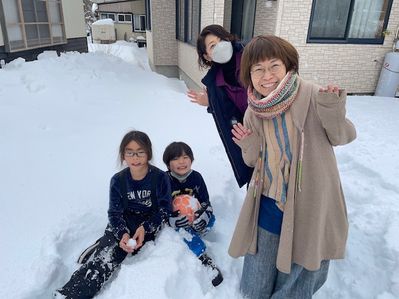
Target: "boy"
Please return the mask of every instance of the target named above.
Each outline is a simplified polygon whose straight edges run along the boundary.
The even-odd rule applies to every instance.
[[[210,257],[206,253],[206,246],[201,238],[211,229],[214,224],[215,220],[206,185],[200,173],[192,169],[191,166],[194,159],[193,153],[190,147],[185,142],[173,142],[166,147],[163,156],[163,160],[168,169],[167,173],[171,182],[172,198],[174,199],[180,195],[186,194],[194,197],[198,200],[200,207],[195,213],[195,219],[191,224],[186,215],[180,215],[178,210],[169,217],[169,225],[177,231],[184,230],[189,233],[189,237],[184,237],[185,242],[189,248],[200,260],[202,264],[212,269],[214,276],[211,283],[215,286],[219,285],[223,280],[223,276]]]

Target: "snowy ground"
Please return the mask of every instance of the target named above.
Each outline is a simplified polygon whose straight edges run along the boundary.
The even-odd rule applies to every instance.
[[[41,54],[38,61],[27,63],[18,59],[0,70],[0,199],[2,204],[0,222],[0,298],[35,299],[50,298],[52,290],[63,285],[78,266],[75,262],[80,251],[101,235],[107,222],[108,190],[110,177],[117,171],[117,151],[121,137],[132,128],[147,132],[155,146],[153,164],[165,169],[161,159],[164,147],[172,141],[184,141],[192,146],[195,157],[194,168],[202,173],[208,186],[217,219],[214,232],[206,240],[210,252],[223,272],[225,280],[218,288],[212,288],[207,272],[187,249],[177,234],[170,229],[165,229],[155,243],[148,243],[135,258],[127,258],[118,273],[96,298],[239,298],[238,286],[242,263],[241,259],[232,259],[227,254],[227,248],[245,192],[237,187],[211,117],[203,107],[191,104],[185,95],[186,87],[182,81],[166,78],[149,70],[145,49],[123,42],[112,45],[91,45],[91,54],[68,53],[58,57],[52,52]],[[391,98],[363,97],[350,97],[348,101],[348,115],[357,127],[358,139],[350,145],[336,149],[349,214],[350,230],[346,259],[332,263],[328,281],[315,298],[375,298],[382,299],[399,298],[399,158],[395,153],[399,153],[399,100]]]

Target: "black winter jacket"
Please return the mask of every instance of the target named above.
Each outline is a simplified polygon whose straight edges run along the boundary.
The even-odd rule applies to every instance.
[[[250,181],[253,169],[246,165],[243,160],[240,147],[233,142],[231,132],[232,126],[232,122],[243,122],[243,115],[235,105],[232,100],[230,100],[224,88],[216,86],[216,76],[221,65],[219,64],[214,64],[202,80],[202,83],[206,86],[207,90],[209,103],[208,112],[212,114],[221,139],[233,170],[237,183],[241,187]],[[235,57],[236,53],[241,52],[243,48],[243,45],[238,43],[233,43],[233,60]]]

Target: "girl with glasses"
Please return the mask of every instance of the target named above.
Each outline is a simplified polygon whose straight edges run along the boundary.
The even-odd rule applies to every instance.
[[[167,220],[171,212],[171,191],[170,182],[167,174],[149,163],[152,158],[152,147],[150,139],[145,133],[138,131],[131,131],[124,136],[119,147],[119,157],[121,165],[128,166],[111,178],[108,217],[109,222],[102,238],[82,253],[80,261],[84,263],[72,276],[66,284],[55,292],[54,296],[61,298],[93,298],[126,257],[129,254],[135,255],[146,242],[154,240],[163,223]]]
[[[326,281],[330,259],[343,259],[348,231],[347,213],[333,146],[348,144],[356,138],[355,126],[346,118],[346,92],[333,85],[322,87],[303,79],[298,75],[299,57],[297,50],[286,40],[271,35],[256,37],[245,47],[241,61],[241,80],[248,89],[248,108],[245,113],[243,125],[237,124],[232,128],[233,139],[241,148],[244,161],[250,166],[255,168],[228,252],[234,257],[245,256],[240,288],[245,298],[310,298]]]

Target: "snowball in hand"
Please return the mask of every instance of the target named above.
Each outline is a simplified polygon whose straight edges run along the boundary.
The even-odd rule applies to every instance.
[[[131,238],[130,238],[127,243],[128,246],[134,248],[137,244],[136,240]]]

